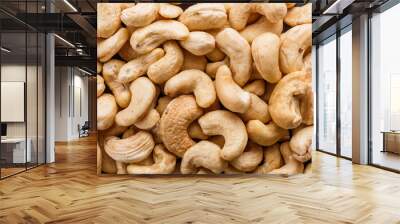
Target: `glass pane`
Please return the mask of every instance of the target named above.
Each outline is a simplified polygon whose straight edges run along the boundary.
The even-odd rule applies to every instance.
[[[37,79],[38,83],[38,145],[37,143],[38,149],[38,164],[42,164],[45,163],[45,106],[45,62],[46,58],[45,49],[45,34],[40,33],[38,37],[39,38],[38,45],[38,56],[39,60],[38,67],[38,75]]]
[[[318,51],[318,121],[318,146],[320,150],[326,151],[332,153],[336,153],[336,40],[334,36],[331,41],[319,46]]]
[[[351,158],[352,156],[352,34],[351,30],[341,35],[340,40],[340,67],[341,71],[340,84],[340,108],[341,130],[341,155]]]
[[[400,33],[392,27],[398,27],[398,21],[400,21],[400,5],[397,5],[392,8],[380,14],[374,15],[371,21],[372,25],[372,78],[371,82],[372,94],[371,104],[372,138],[372,163],[393,169],[400,170],[400,107],[398,97],[400,93],[400,72],[398,52],[400,51],[400,45],[397,43],[400,38]]]

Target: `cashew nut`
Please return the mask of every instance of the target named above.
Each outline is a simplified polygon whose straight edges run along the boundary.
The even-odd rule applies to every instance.
[[[97,60],[97,74],[101,73],[102,71],[102,69],[103,65],[99,62]]]
[[[117,80],[117,75],[121,68],[125,63],[123,61],[115,59],[112,59],[103,65],[103,77],[107,85],[112,92],[115,97],[117,103],[121,108],[125,108],[128,106],[131,99],[131,94],[128,87],[124,85],[124,84]]]
[[[168,152],[164,147],[164,146],[160,144],[155,146],[153,152],[153,156],[154,164],[148,165],[143,165],[131,164],[127,166],[127,172],[130,174],[169,174],[174,172],[176,163],[176,157]]]
[[[300,7],[295,7],[290,10],[289,11],[285,17],[284,20],[284,22],[290,26],[295,26],[303,24],[311,24],[312,22],[312,6],[311,2]]]
[[[184,63],[182,67],[182,70],[196,69],[198,70],[205,71],[205,69],[207,64],[207,60],[205,56],[198,56],[194,55],[187,51],[183,51],[184,55]]]
[[[118,125],[114,122],[112,126],[109,128],[105,130],[102,131],[98,131],[104,136],[119,136],[123,134],[128,128],[128,127]]]
[[[231,111],[240,113],[244,113],[249,109],[251,101],[251,97],[249,93],[240,88],[235,82],[232,77],[230,70],[225,64],[219,67],[217,72],[215,81],[216,83],[216,89],[217,95],[220,101],[224,106]]]
[[[189,30],[193,31],[194,30],[205,30],[224,27],[227,22],[227,16],[225,8],[223,4],[217,3],[199,3],[188,7],[180,16],[178,20],[187,26]]]
[[[101,171],[105,173],[111,174],[115,174],[117,172],[116,163],[105,151],[104,148],[104,137],[103,135],[99,133],[97,137],[97,158],[98,162],[101,162],[101,164],[96,164],[101,166]]]
[[[159,13],[162,17],[170,19],[178,18],[183,12],[182,8],[179,8],[181,7],[166,3],[160,3],[160,6]]]
[[[314,110],[313,100],[314,96],[313,91],[311,85],[307,90],[305,94],[300,100],[300,111],[302,118],[302,123],[308,125],[312,125],[314,121],[314,116],[313,118]],[[310,72],[309,74],[308,72],[309,76],[311,76]]]
[[[97,97],[101,96],[103,93],[105,89],[104,79],[101,77],[103,76],[97,75]]]
[[[130,41],[126,41],[126,42],[123,46],[119,51],[118,54],[122,59],[126,61],[130,61],[134,59],[139,56],[139,54],[133,50],[129,42]]]
[[[250,106],[249,108],[245,113],[241,114],[240,115],[242,119],[246,122],[250,120],[258,120],[262,122],[262,123],[266,123],[271,120],[271,118],[268,111],[268,105],[262,99],[255,95],[251,93],[250,92],[251,100]]]
[[[179,72],[183,64],[184,60],[183,52],[175,41],[168,41],[163,44],[163,46],[165,53],[164,57],[155,62],[148,67],[147,75],[154,83],[159,84],[163,83],[175,75]]]
[[[129,88],[132,95],[130,103],[128,107],[118,112],[115,117],[115,121],[118,125],[125,126],[129,126],[140,120],[146,113],[150,107],[156,95],[156,88],[152,82],[148,78],[144,77],[140,77],[131,83]]]
[[[241,37],[242,36],[250,43],[258,36],[264,33],[269,32],[279,35],[282,33],[283,27],[283,21],[281,20],[275,23],[272,23],[264,17],[261,17],[258,21],[244,28],[240,33]]]
[[[225,65],[229,66],[229,60],[230,59],[226,58],[222,61],[221,61],[209,63],[206,66],[206,72],[211,78],[215,78],[216,74],[218,70],[221,65]]]
[[[258,145],[252,142],[248,142],[244,152],[238,157],[231,161],[230,164],[235,168],[241,171],[248,172],[250,172],[257,168],[257,167],[261,162],[263,159],[263,152],[262,148]]]
[[[273,122],[272,121],[266,125],[261,122],[262,121],[256,120],[251,120],[247,123],[246,128],[247,126],[247,132],[249,136],[249,139],[258,144],[264,146],[269,146],[274,144],[284,137],[288,135],[289,135],[289,131],[285,129],[281,128]]]
[[[135,126],[140,129],[145,130],[149,130],[153,128],[160,119],[160,114],[155,109],[151,109],[142,119],[134,123]]]
[[[265,82],[262,80],[256,80],[246,85],[243,89],[248,92],[252,93],[258,96],[262,96],[265,92]]]
[[[116,4],[108,3],[98,3],[97,8],[97,37],[105,38],[109,38],[111,36],[120,28],[121,24],[120,16],[121,12],[121,8],[120,5]]]
[[[114,96],[111,94],[106,93],[97,98],[97,129],[100,130],[105,130],[109,128],[113,125],[116,114],[118,109]]]
[[[250,77],[252,65],[251,50],[250,46],[246,40],[235,30],[231,28],[226,28],[217,34],[216,39],[217,44],[221,51],[222,51],[229,57],[230,61],[230,67],[233,73],[233,77],[236,83],[240,86],[244,86]]]
[[[164,93],[170,97],[174,97],[180,94],[188,94],[193,92],[197,102],[200,107],[205,108],[209,107],[214,103],[216,99],[216,95],[214,86],[212,81],[207,74],[199,70],[186,70],[179,73],[167,81],[164,88]]]
[[[209,137],[205,134],[204,134],[200,126],[196,120],[195,122],[193,122],[189,125],[188,130],[189,135],[192,139],[196,139],[205,140]]]
[[[303,62],[304,60],[304,65],[302,71],[309,72],[307,73],[312,73],[312,55],[313,54],[309,53],[304,57]]]
[[[180,169],[182,174],[192,174],[197,173],[200,167],[206,168],[214,173],[219,174],[217,173],[222,173],[227,166],[227,162],[223,160],[220,156],[221,149],[215,144],[208,141],[200,141],[194,145],[189,148],[183,156],[181,165]]]
[[[276,144],[269,146],[264,149],[264,160],[263,164],[258,167],[255,172],[255,173],[262,174],[266,174],[270,172],[275,169],[277,169],[283,166],[284,162],[280,151],[280,146],[277,142]]]
[[[239,31],[245,28],[245,27],[252,12],[252,8],[251,3],[238,3],[232,5],[229,11],[229,20],[231,27]]]
[[[129,38],[129,33],[127,29],[125,28],[120,28],[117,32],[110,37],[104,40],[97,43],[97,58],[98,58],[100,62],[105,62],[111,59],[114,55],[118,53],[118,52]]]
[[[126,26],[141,27],[151,24],[157,17],[158,16],[159,6],[157,3],[139,3],[134,6],[126,9],[122,11],[121,16],[121,20]]]
[[[223,60],[225,58],[225,54],[220,50],[218,48],[214,48],[210,53],[206,54],[206,56],[210,61],[215,62]]]
[[[242,154],[244,150],[247,143],[248,138],[245,126],[243,122],[238,116],[231,112],[222,110],[216,110],[208,113],[199,118],[198,122],[201,128],[206,135],[220,135],[224,136],[225,142],[224,146],[221,152],[221,157],[225,160],[230,161]]]
[[[284,142],[286,143],[282,143],[280,147],[280,151],[284,160],[285,164],[285,165],[277,169],[272,170],[270,173],[271,174],[291,175],[302,173],[303,173],[304,169],[304,163],[300,162],[293,157],[293,153],[289,145],[289,142]]]
[[[162,115],[165,109],[169,103],[170,102],[171,102],[173,98],[172,98],[168,96],[163,96],[158,99],[158,101],[157,105],[155,109],[157,110],[160,115]]]
[[[129,137],[132,136],[138,132],[138,128],[137,130],[135,126],[131,126],[131,127],[127,129],[123,132],[122,137],[124,139]]]
[[[131,36],[130,43],[134,51],[138,52],[139,54],[143,54],[147,53],[151,51],[166,41],[171,40],[183,40],[187,38],[189,34],[189,31],[185,25],[177,21],[171,20],[159,20],[145,27],[135,30]]]
[[[305,162],[309,161],[311,158],[312,149],[312,145],[313,131],[314,131],[313,126],[309,126],[300,130],[294,135],[292,137],[289,144],[293,152],[293,157],[297,160],[304,163]]]
[[[252,5],[254,11],[265,16],[271,23],[276,23],[280,21],[281,20],[283,20],[287,13],[287,8],[285,3],[254,3],[256,4]]]
[[[160,130],[161,138],[164,144],[167,149],[178,157],[182,157],[186,150],[195,144],[188,134],[187,130],[189,125],[195,120],[203,114],[202,109],[197,105],[195,100],[193,96],[189,95],[183,95],[173,99],[168,105],[161,117],[160,122]]]
[[[206,32],[198,31],[194,31],[189,33],[189,35],[185,40],[181,40],[180,43],[181,46],[188,51],[193,54],[199,56],[205,55],[212,52],[215,48],[215,42],[214,37]]]

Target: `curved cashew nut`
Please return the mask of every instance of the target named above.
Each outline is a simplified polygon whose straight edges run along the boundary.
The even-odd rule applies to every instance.
[[[101,96],[103,93],[105,89],[104,79],[101,77],[103,76],[97,75],[97,97]]]
[[[115,118],[115,122],[119,125],[124,126],[129,126],[140,120],[146,113],[151,106],[156,95],[156,88],[152,82],[148,78],[144,77],[140,77],[134,81],[130,84],[130,91],[132,95],[130,103],[128,107],[118,112]]]
[[[302,122],[302,117],[299,100],[311,87],[310,76],[306,73],[301,71],[297,72],[291,73],[282,78],[280,82],[277,84],[272,93],[269,100],[269,111],[273,121],[279,126],[285,129],[292,129],[298,127]]]
[[[311,159],[312,146],[313,130],[314,132],[313,126],[309,126],[304,128],[300,130],[293,136],[292,137],[289,144],[293,152],[294,152],[293,157],[297,160],[301,162],[305,162]]]
[[[205,108],[209,107],[214,103],[216,99],[216,95],[214,86],[212,81],[207,74],[199,70],[186,70],[179,73],[167,81],[164,88],[164,93],[170,97],[174,97],[180,94],[188,94],[193,92],[195,96],[197,102],[200,107]]]
[[[230,164],[235,168],[241,171],[248,172],[250,172],[257,168],[257,167],[261,162],[263,159],[263,149],[259,145],[255,144],[252,142],[248,142],[244,152],[238,157],[231,161]]]
[[[146,26],[152,23],[157,18],[159,9],[159,5],[156,3],[139,3],[134,6],[123,10],[121,14],[121,20],[126,26],[141,27]]]
[[[140,54],[144,54],[151,51],[163,43],[168,40],[182,40],[187,38],[189,34],[189,31],[185,25],[177,21],[171,20],[159,20],[145,27],[135,30],[132,35],[130,41],[131,47],[132,45],[133,50]]]
[[[285,17],[284,20],[284,22],[290,26],[295,26],[305,24],[311,24],[312,22],[312,5],[313,4],[309,3],[303,6],[299,7],[295,7],[290,10],[289,11]]]
[[[205,134],[204,134],[199,124],[195,121],[196,122],[193,122],[189,125],[188,130],[189,135],[192,139],[196,139],[205,140],[209,137]]]
[[[120,28],[121,24],[120,16],[121,12],[121,8],[120,5],[116,4],[108,3],[98,3],[97,10],[97,37],[105,38],[109,38],[111,36]]]
[[[168,41],[163,44],[163,46],[165,53],[164,57],[155,62],[148,67],[147,75],[154,83],[158,84],[162,84],[175,75],[179,72],[183,64],[184,60],[184,56],[182,51],[178,45],[175,41]]]
[[[160,7],[159,12],[160,15],[165,18],[172,19],[179,17],[183,12],[182,8],[178,6],[172,4],[166,3],[160,3]]]
[[[252,50],[252,54],[257,70],[263,78],[267,81],[271,83],[276,83],[281,79],[282,75],[279,66],[280,39],[278,36],[272,33],[264,33],[254,39],[251,46]]]
[[[181,174],[192,174],[197,173],[200,167],[205,168],[217,174],[223,172],[227,166],[227,162],[223,160],[220,156],[221,149],[215,144],[208,141],[200,141],[188,149],[183,156],[181,166]]]
[[[160,132],[161,138],[164,144],[167,149],[178,157],[182,157],[186,150],[195,144],[188,134],[187,129],[190,124],[195,120],[202,115],[203,111],[197,104],[193,96],[189,95],[182,95],[172,100],[168,105],[161,117],[160,122]]]
[[[282,143],[280,147],[280,151],[283,157],[285,164],[285,165],[277,169],[272,170],[269,174],[294,175],[295,174],[303,173],[304,169],[304,163],[300,162],[293,157],[293,153],[289,145],[289,142],[284,142],[286,143]]]
[[[266,125],[261,122],[262,121],[256,120],[251,120],[246,124],[248,134],[250,139],[251,140],[256,143],[263,146],[270,146],[274,144],[284,137],[289,135],[289,131],[280,127],[273,122],[271,122]]]
[[[220,101],[225,107],[231,111],[235,112],[242,113],[246,112],[249,108],[251,103],[251,98],[250,94],[242,89],[235,82],[232,78],[232,75],[229,68],[225,64],[219,67],[217,72],[215,81],[216,85],[216,90],[218,97]]]
[[[206,66],[207,64],[207,60],[205,56],[197,56],[185,50],[184,52],[183,50],[184,56],[184,64],[183,62],[182,70],[186,70],[195,69],[203,71],[205,71]]]
[[[226,28],[219,32],[216,36],[216,41],[221,51],[222,51],[229,57],[230,61],[230,66],[232,70],[234,79],[236,83],[240,86],[245,85],[250,78],[251,74],[252,62],[251,49],[249,43],[235,30],[231,28]]]
[[[112,92],[115,97],[117,103],[121,108],[125,108],[128,106],[131,99],[131,94],[128,87],[124,85],[124,84],[117,80],[117,76],[120,69],[125,63],[123,61],[115,59],[111,59],[111,60],[104,64],[103,67],[103,77],[105,81],[105,82]]]
[[[138,133],[129,137],[124,139],[120,139],[117,137],[113,136],[106,138],[105,143],[105,150],[109,156],[115,160],[115,161],[129,163],[139,162],[147,158],[153,150],[155,144],[151,134],[147,132],[143,131],[139,131]]]
[[[164,56],[164,51],[160,48],[156,48],[150,52],[130,61],[120,68],[118,75],[118,80],[123,83],[128,83],[133,81],[139,77],[145,75],[150,65],[154,63],[158,60]]]
[[[261,165],[256,169],[255,173],[262,174],[266,174],[270,172],[275,169],[277,169],[283,166],[284,162],[280,151],[280,147],[279,143],[276,143],[276,144],[269,146],[264,149],[264,161],[262,165]]]
[[[134,123],[135,126],[140,129],[145,130],[149,130],[153,128],[160,119],[160,115],[157,110],[153,109],[151,109],[142,119]]]
[[[187,26],[189,30],[193,31],[194,30],[205,30],[224,27],[227,22],[227,17],[226,10],[223,4],[217,3],[199,3],[188,7],[180,16],[178,20]]]
[[[249,108],[245,113],[241,114],[240,115],[242,119],[246,122],[250,120],[258,120],[262,122],[262,123],[266,123],[271,120],[270,113],[269,115],[268,109],[268,105],[262,99],[255,95],[251,93],[250,92],[251,100],[250,106]]]
[[[181,40],[180,43],[181,46],[188,51],[193,54],[199,56],[205,55],[211,52],[215,49],[215,41],[214,37],[206,32],[198,31],[194,31],[189,33],[189,35],[185,40]]]
[[[224,146],[221,152],[221,157],[225,160],[230,161],[242,154],[246,146],[248,138],[245,125],[239,117],[233,113],[228,111],[220,110],[216,110],[208,113],[199,118],[198,121],[203,131],[207,135],[220,135],[224,136],[225,142]]]
[[[272,23],[264,17],[262,17],[256,22],[246,27],[240,32],[241,37],[242,36],[250,43],[258,36],[264,33],[269,32],[273,33],[279,36],[282,32],[283,28],[283,21],[281,20],[275,23]]]
[[[158,99],[158,101],[157,105],[155,109],[157,110],[160,115],[162,115],[164,111],[167,106],[172,100],[174,98],[172,98],[168,96],[163,96]]]
[[[100,62],[105,62],[111,59],[114,55],[118,53],[119,51],[127,41],[129,38],[129,31],[125,28],[120,28],[117,32],[110,37],[97,43],[97,58],[98,58]]]
[[[97,129],[100,130],[105,130],[109,128],[113,125],[114,121],[114,119],[118,110],[118,109],[114,96],[111,94],[106,93],[101,96],[97,98]]]
[[[252,8],[251,3],[239,3],[235,4],[232,4],[232,5],[229,11],[229,22],[232,28],[233,28],[239,31],[245,28],[247,24],[249,18],[252,12]]]
[[[286,33],[281,36],[281,41],[280,56],[279,58],[281,71],[286,74],[302,70],[304,66],[304,55],[311,46],[312,42],[312,24],[304,24],[300,25],[290,28]]]
[[[153,152],[153,156],[154,164],[148,165],[143,165],[131,164],[127,166],[127,170],[128,174],[170,174],[174,172],[176,163],[176,157],[168,152],[164,147],[164,146],[160,144],[155,146]]]
[[[281,20],[283,20],[287,13],[287,8],[285,3],[257,3],[253,5],[252,5],[254,11],[265,16],[271,23],[276,23],[280,21]]]
[[[256,80],[246,85],[243,89],[248,92],[249,92],[258,96],[262,96],[265,92],[265,84],[264,80]]]

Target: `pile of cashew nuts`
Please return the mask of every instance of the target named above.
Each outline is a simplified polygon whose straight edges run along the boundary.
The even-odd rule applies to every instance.
[[[297,6],[292,3],[203,3],[188,5],[161,3],[99,3],[97,19],[97,113],[98,145],[98,165],[103,173],[130,174],[234,174],[245,173],[290,175],[304,172],[310,166],[313,129],[313,97],[311,75],[311,43],[312,35],[311,4]]]

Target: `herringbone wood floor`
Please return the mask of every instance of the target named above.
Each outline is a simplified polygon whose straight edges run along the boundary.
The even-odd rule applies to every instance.
[[[377,169],[372,167],[353,165],[348,161],[320,153],[314,155],[313,172],[312,176],[296,176],[288,178],[274,176],[256,177],[225,177],[221,178],[199,177],[180,178],[172,177],[96,177],[96,150],[94,138],[89,138],[81,141],[57,145],[57,163],[41,167],[7,179],[0,182],[0,223],[152,223],[308,223],[371,223],[375,224],[400,223],[400,175]]]

